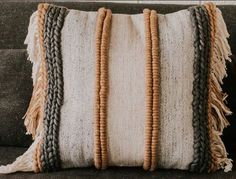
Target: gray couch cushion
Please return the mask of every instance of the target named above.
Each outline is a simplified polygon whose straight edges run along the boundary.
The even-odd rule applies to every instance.
[[[31,79],[31,65],[29,61],[26,61],[27,57],[26,50],[22,49],[11,49],[13,50],[5,49],[0,49],[0,62],[1,60],[0,69],[0,127],[1,125],[0,134],[0,145],[15,146],[28,146],[31,142],[31,136],[26,136],[25,133],[26,131],[24,127],[22,118],[27,108],[31,94],[32,90]]]

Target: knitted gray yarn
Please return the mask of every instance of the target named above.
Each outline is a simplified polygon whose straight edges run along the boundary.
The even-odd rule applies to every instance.
[[[192,22],[193,27],[195,31],[195,39],[194,46],[195,50],[194,65],[194,70],[193,95],[193,100],[192,104],[193,110],[193,116],[194,138],[194,154],[192,163],[190,165],[190,171],[199,172],[207,172],[209,167],[210,153],[208,125],[208,73],[209,63],[210,41],[210,33],[209,18],[205,8],[203,6],[191,7],[190,11]]]
[[[206,147],[204,156],[205,156],[204,160],[201,167],[200,171],[204,171],[207,172],[209,168],[211,160],[211,157],[209,133],[208,116],[208,104],[209,86],[209,82],[210,64],[210,60],[211,40],[211,35],[210,20],[207,9],[203,6],[202,7],[200,10],[202,17],[203,28],[205,37],[205,52],[204,57],[205,55],[204,68],[205,71],[204,76],[204,87],[203,85],[204,91],[203,100],[202,100],[204,108],[204,114],[202,117],[203,123],[205,127],[205,143]]]
[[[42,146],[41,151],[41,155],[42,171],[51,171],[56,170],[60,168],[60,160],[58,142],[58,136],[60,117],[60,111],[63,101],[63,73],[62,69],[61,46],[61,30],[63,26],[65,15],[66,9],[61,7],[53,6],[49,6],[48,10],[45,16],[44,40],[44,44],[46,51],[46,55],[45,57],[47,65],[48,82],[47,97],[45,110],[44,125],[44,134]]]

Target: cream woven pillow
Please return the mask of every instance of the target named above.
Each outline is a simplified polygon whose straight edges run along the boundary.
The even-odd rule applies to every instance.
[[[28,46],[29,59],[33,62],[33,70],[32,74],[34,89],[29,107],[25,117],[25,123],[28,133],[32,135],[35,140],[30,148],[12,164],[0,167],[0,173],[9,173],[17,171],[52,171],[62,168],[95,166],[99,169],[104,169],[110,166],[143,166],[145,170],[154,170],[158,168],[171,168],[187,170],[198,172],[212,172],[221,168],[228,172],[232,167],[231,159],[227,159],[227,153],[220,137],[224,128],[228,125],[225,115],[231,113],[224,103],[225,97],[221,89],[222,80],[226,74],[225,60],[229,60],[230,50],[227,40],[229,35],[220,11],[214,4],[209,3],[173,13],[162,15],[155,11],[146,9],[140,14],[131,15],[121,14],[114,14],[108,9],[102,8],[97,12],[85,12],[47,4],[40,4],[37,11],[31,16],[28,35],[25,42]]]

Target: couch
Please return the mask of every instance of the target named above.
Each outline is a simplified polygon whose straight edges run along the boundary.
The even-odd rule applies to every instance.
[[[15,158],[23,153],[32,142],[31,136],[25,135],[25,130],[22,118],[28,106],[32,91],[31,64],[27,59],[26,47],[23,43],[26,36],[30,16],[37,8],[38,2],[31,1],[25,2],[0,2],[0,90],[0,165],[11,163]],[[158,170],[154,172],[146,172],[141,168],[112,168],[103,171],[99,171],[94,168],[74,169],[69,169],[57,172],[36,174],[32,173],[18,173],[6,175],[0,175],[0,179],[11,178],[22,178],[26,179],[31,178],[88,178],[92,177],[105,178],[191,178],[236,178],[236,170],[235,166],[232,172],[226,173],[219,171],[213,174],[198,174],[177,170]],[[95,11],[100,7],[110,8],[113,13],[125,13],[130,14],[141,13],[144,8],[156,9],[158,13],[169,13],[188,8],[190,5],[172,5],[142,4],[126,4],[104,3],[80,2],[58,2],[53,4],[62,5],[71,8],[88,11]],[[228,100],[228,105],[236,114],[236,87],[235,83],[236,79],[236,58],[232,54],[232,63],[227,64],[228,72],[228,76],[224,81],[223,89],[229,94]],[[225,5],[219,7],[222,11],[228,30],[231,35],[229,41],[233,54],[236,54],[236,6]],[[223,138],[228,152],[231,158],[236,160],[236,129],[235,113],[227,118],[231,124],[224,132]]]

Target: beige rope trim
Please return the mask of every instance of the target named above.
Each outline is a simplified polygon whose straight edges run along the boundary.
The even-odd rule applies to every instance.
[[[158,47],[158,19],[156,11],[152,10],[151,13],[150,20],[151,18],[151,24],[152,44],[152,65],[153,85],[153,108],[152,106],[153,114],[152,134],[152,155],[151,171],[155,170],[157,166],[157,153],[158,133],[158,129],[159,109],[159,70]]]
[[[145,148],[144,161],[143,168],[146,170],[150,169],[151,161],[151,148],[152,124],[152,69],[151,50],[151,34],[149,25],[150,23],[150,10],[148,9],[144,9],[143,13],[144,13],[145,28],[146,38],[145,37],[146,41],[146,124],[145,143]]]
[[[99,169],[103,169],[107,168],[108,163],[107,150],[107,124],[106,120],[107,116],[107,105],[108,83],[108,61],[109,41],[112,13],[110,9],[100,8],[98,12],[97,22],[96,29],[96,84],[95,117],[95,128],[94,157],[95,167]]]
[[[40,116],[38,123],[38,129],[37,133],[39,133],[42,129],[43,131],[43,123],[44,109],[46,97],[47,85],[47,77],[46,62],[45,57],[44,38],[44,25],[45,15],[49,6],[49,4],[43,4],[43,3],[38,5],[38,23],[39,37],[39,41],[41,53],[41,62],[39,72],[40,77],[37,78],[41,78],[42,82],[40,85],[41,85],[42,91],[40,91],[42,100],[41,98],[41,106],[39,110]],[[41,140],[37,145],[35,152],[35,157],[34,161],[35,165],[35,171],[37,174],[40,170],[41,172],[41,165],[40,154]]]
[[[157,165],[157,153],[158,133],[158,129],[159,107],[159,101],[158,103],[159,97],[159,74],[158,51],[158,20],[156,11],[147,9],[144,9],[143,13],[144,15],[146,39],[146,113],[145,146],[144,161],[143,168],[146,170],[150,170],[152,171],[156,169]]]

